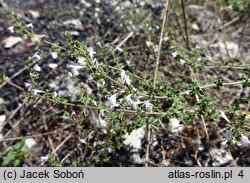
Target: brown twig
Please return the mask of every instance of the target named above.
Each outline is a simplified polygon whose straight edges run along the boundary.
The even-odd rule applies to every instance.
[[[184,25],[186,37],[186,44],[188,51],[190,48],[189,39],[188,32],[187,21],[185,7],[184,0],[181,0],[181,4],[183,13]]]
[[[168,11],[169,4],[169,0],[166,0],[165,7],[164,11],[162,24],[161,27],[161,31],[159,43],[158,48],[158,52],[157,57],[156,64],[154,72],[154,80],[153,85],[155,89],[156,86],[157,78],[158,74],[158,70],[160,58],[162,44],[163,38],[164,29],[166,22],[167,15]]]

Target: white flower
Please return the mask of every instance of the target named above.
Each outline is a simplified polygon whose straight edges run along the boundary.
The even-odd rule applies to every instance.
[[[57,98],[58,94],[55,90],[53,93],[55,98],[56,96]]]
[[[53,59],[57,59],[58,57],[58,53],[56,52],[51,52],[51,55]]]
[[[240,146],[241,145],[245,147],[246,147],[250,146],[250,142],[248,138],[248,137],[243,135],[241,138],[240,142]]]
[[[146,101],[145,102],[145,108],[148,110],[152,110],[153,106],[153,104],[151,104],[148,100]]]
[[[228,122],[229,122],[229,120],[225,114],[224,111],[220,110],[219,109],[220,115],[220,116]]]
[[[32,68],[38,72],[41,72],[41,67],[37,64]]]
[[[74,119],[76,117],[76,113],[77,112],[73,111],[72,110],[71,115]]]
[[[83,66],[86,66],[86,62],[84,57],[79,57],[78,59],[78,63]]]
[[[73,62],[71,62],[68,66],[70,69],[71,67],[71,72],[69,73],[70,77],[74,77],[79,75],[79,73],[80,75],[79,70],[85,67],[83,66]]]
[[[110,107],[116,107],[120,105],[116,103],[116,98],[117,98],[116,94],[114,94],[108,98],[108,103]]]
[[[68,73],[70,77],[75,77],[79,75],[80,75],[79,71],[75,69],[72,69],[71,72]]]
[[[173,56],[171,57],[176,58],[178,54],[177,52],[174,52],[170,54]]]
[[[169,41],[169,37],[165,36],[163,38],[163,42],[168,42]]]
[[[99,41],[95,44],[100,47],[101,47],[101,42]]]
[[[125,97],[125,99],[128,105],[132,105],[134,102],[131,98],[131,94],[129,94],[129,95]]]
[[[181,59],[179,60],[181,65],[183,65],[187,62],[183,59]]]
[[[68,117],[64,115],[62,116],[63,120],[66,120],[64,121],[68,120]]]
[[[92,100],[93,105],[97,106],[97,102],[94,100]]]
[[[234,136],[233,137],[233,132],[231,130],[227,130],[225,134],[225,137],[227,141],[228,141],[232,140]]]
[[[150,41],[146,41],[146,46],[150,48],[150,47],[155,46],[153,45],[155,44]]]
[[[93,76],[89,75],[87,79],[88,81],[92,82],[94,80]]]
[[[124,52],[122,51],[124,50],[120,47],[118,46],[114,49],[120,53]]]
[[[140,96],[136,94],[135,93],[134,97],[136,101],[136,102],[140,102],[140,98],[142,98],[142,96]]]
[[[30,24],[27,24],[27,27],[33,28],[33,24],[32,23],[28,23]]]
[[[90,48],[89,46],[88,51],[89,55],[92,59],[94,55],[95,53],[96,55],[96,53],[91,46]]]
[[[24,82],[24,84],[25,88],[29,88],[31,84],[27,82]]]
[[[220,145],[222,146],[220,147],[226,147],[227,145],[227,141],[222,141]]]
[[[35,89],[33,89],[31,90],[35,93],[33,94],[36,95],[40,93],[44,93],[44,91]]]
[[[233,10],[233,5],[231,5],[227,7],[227,9],[232,10]]]
[[[49,158],[48,154],[47,156],[41,156],[41,160],[42,162],[46,162]]]
[[[154,48],[154,52],[157,53],[159,49],[157,44],[156,46],[155,44]]]
[[[41,59],[40,54],[39,56],[37,51],[32,57],[32,59],[40,60]]]
[[[133,102],[132,105],[133,109],[136,110],[137,110],[138,105],[142,103],[140,102]]]
[[[11,33],[12,33],[16,32],[14,30],[14,26],[11,26],[7,28]]]
[[[201,49],[201,48],[197,43],[195,46],[195,50],[197,50]]]
[[[121,70],[121,74],[120,72],[121,77],[121,81],[124,85],[124,83],[128,85],[132,84],[131,83],[131,81],[128,75],[127,76],[124,70]]]

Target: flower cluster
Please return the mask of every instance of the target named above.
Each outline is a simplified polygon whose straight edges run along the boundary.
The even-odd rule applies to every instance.
[[[147,111],[152,111],[154,106],[152,106],[154,105],[147,100],[146,101],[142,101],[139,99],[143,97],[140,96],[135,94],[130,94],[124,97],[124,99],[121,98],[118,103],[117,100],[117,94],[112,94],[108,99],[108,103],[109,107],[113,108],[115,107],[122,106],[122,102],[125,101],[126,103],[126,107],[131,108],[134,110],[137,110],[139,105],[143,105]]]

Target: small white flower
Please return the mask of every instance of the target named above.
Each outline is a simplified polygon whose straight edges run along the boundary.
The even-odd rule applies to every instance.
[[[233,132],[231,130],[227,130],[225,134],[225,137],[227,141],[228,141],[232,140],[234,136],[233,137]]]
[[[35,77],[35,74],[30,72],[30,76],[31,78]]]
[[[169,41],[169,37],[165,36],[163,38],[163,42],[168,42]]]
[[[80,75],[79,70],[85,67],[83,66],[73,62],[71,62],[68,66],[71,70],[70,74],[69,72],[70,77],[74,77],[79,75],[79,73]]]
[[[227,9],[232,10],[233,10],[233,5],[231,5],[227,7]]]
[[[32,85],[30,83],[26,82],[24,82],[25,89],[26,88],[28,88]]]
[[[58,53],[56,52],[51,52],[51,55],[54,60],[58,58]]]
[[[82,144],[85,144],[86,142],[86,140],[85,139],[81,139],[78,141]]]
[[[183,59],[180,59],[179,61],[181,65],[183,65],[187,62]]]
[[[134,102],[131,98],[131,94],[129,94],[129,95],[125,97],[125,99],[128,105],[132,105]]]
[[[38,72],[41,72],[41,67],[37,64],[32,68]]]
[[[78,59],[78,63],[83,66],[86,66],[86,59],[83,57],[79,57]]]
[[[138,105],[142,103],[140,102],[133,102],[132,104],[132,108],[135,110],[137,110]]]
[[[27,23],[27,27],[32,28],[33,28],[33,24],[31,23],[29,23],[28,25]]]
[[[64,121],[68,120],[68,117],[64,115],[62,116],[63,120],[66,120]]]
[[[35,95],[36,95],[40,93],[44,93],[44,91],[35,89],[32,89],[32,90],[34,94]]]
[[[57,97],[58,95],[58,94],[55,90],[53,94],[54,94],[54,97]]]
[[[151,104],[148,100],[146,101],[145,102],[145,106],[146,110],[152,110],[153,106],[153,104]]]
[[[154,48],[154,52],[157,53],[159,49],[157,44],[156,46],[155,44]]]
[[[93,105],[97,106],[97,102],[94,100],[92,100]]]
[[[96,55],[96,53],[91,46],[90,48],[89,46],[88,51],[89,55],[92,59],[94,55],[95,53]]]
[[[117,98],[116,94],[114,94],[108,98],[108,103],[110,107],[116,107],[120,105],[116,103],[116,98]]]
[[[48,154],[47,156],[41,156],[41,160],[42,162],[46,162],[49,158]]]
[[[39,56],[37,51],[32,57],[32,59],[40,60],[41,59],[40,54]]]
[[[76,117],[76,113],[77,112],[73,111],[72,110],[71,115],[74,119]]]
[[[101,42],[99,41],[95,44],[100,47],[101,47]]]
[[[220,145],[222,146],[220,147],[226,147],[227,145],[227,141],[222,141]]]
[[[200,50],[201,48],[197,43],[195,46],[195,50]]]
[[[240,146],[241,145],[245,147],[246,147],[250,146],[250,142],[248,138],[248,137],[243,135],[241,138],[240,142]]]
[[[120,72],[121,77],[121,81],[124,85],[124,83],[128,85],[132,84],[131,83],[131,81],[128,75],[127,76],[124,70],[121,70],[121,74]]]
[[[83,66],[73,62],[71,62],[68,66],[69,68],[78,70],[84,68]]]
[[[153,45],[155,44],[150,41],[146,41],[146,46],[150,48],[150,47],[155,46]]]
[[[220,110],[219,109],[220,115],[220,116],[228,122],[229,122],[229,120],[225,114],[224,111]]]
[[[11,26],[7,28],[11,33],[12,33],[16,32],[14,30],[14,26]]]
[[[70,77],[75,77],[80,75],[79,71],[75,69],[72,69],[71,72],[68,73]]]
[[[176,58],[178,54],[177,52],[174,52],[170,54],[173,56],[171,57]]]
[[[92,82],[94,80],[93,76],[89,75],[87,79],[88,81]]]
[[[141,98],[143,97],[136,94],[134,96],[136,102],[140,102],[140,98]]]
[[[118,46],[114,49],[120,53],[124,52],[122,51],[124,50],[120,47]]]

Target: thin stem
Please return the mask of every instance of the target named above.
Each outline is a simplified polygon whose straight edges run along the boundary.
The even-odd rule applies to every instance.
[[[167,14],[169,5],[169,0],[166,0],[164,12],[164,15],[161,28],[160,40],[159,41],[158,52],[157,56],[156,65],[154,73],[154,84],[153,82],[154,89],[156,86],[157,77],[158,73],[158,69],[159,65],[160,57],[161,50],[163,37],[164,29],[166,21]]]
[[[185,28],[186,40],[186,45],[189,50],[190,48],[189,41],[188,30],[187,25],[187,21],[185,7],[184,0],[181,0],[181,4],[183,13],[184,24]]]

